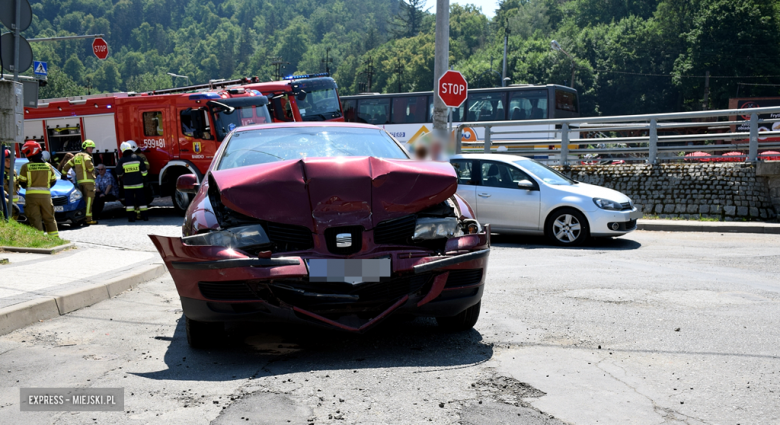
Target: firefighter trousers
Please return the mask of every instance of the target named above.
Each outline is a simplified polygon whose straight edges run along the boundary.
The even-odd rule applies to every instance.
[[[92,221],[92,214],[95,195],[95,183],[90,182],[79,184],[79,189],[82,193],[86,204],[86,221]]]
[[[135,188],[131,189],[125,188],[124,192],[126,211],[129,222],[135,222],[138,213],[141,219],[148,220],[148,208],[144,189],[142,188]]]
[[[45,226],[46,231],[49,235],[58,236],[58,230],[55,218],[51,196],[46,194],[28,194],[25,198],[25,214],[30,224],[38,230],[43,231]]]

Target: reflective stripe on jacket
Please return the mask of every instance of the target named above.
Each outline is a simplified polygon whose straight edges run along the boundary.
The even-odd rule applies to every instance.
[[[129,154],[124,154],[122,158],[118,161],[115,169],[117,176],[122,179],[123,187],[126,189],[139,189],[144,187],[144,178],[148,173],[145,163],[135,154],[131,153]]]

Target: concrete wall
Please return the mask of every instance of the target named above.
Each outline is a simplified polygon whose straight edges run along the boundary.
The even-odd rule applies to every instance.
[[[780,161],[768,161],[759,163],[756,170],[757,176],[765,179],[769,189],[769,196],[776,210],[780,214]]]
[[[776,218],[780,204],[773,204],[770,194],[770,177],[757,176],[756,166],[747,163],[693,164],[636,165],[580,165],[555,168],[577,181],[608,187],[627,194],[647,215],[657,215],[663,218],[715,218],[726,221],[737,220],[767,220]],[[780,199],[780,174],[774,184],[772,193]]]

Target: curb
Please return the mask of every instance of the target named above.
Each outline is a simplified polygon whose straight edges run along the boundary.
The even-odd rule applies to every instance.
[[[158,263],[142,267],[134,273],[128,276],[111,279],[105,283],[95,284],[60,294],[44,298],[32,300],[0,309],[0,336],[40,321],[54,318],[82,308],[87,307],[116,296],[125,291],[142,283],[159,277],[166,273],[165,264]]]
[[[46,254],[55,254],[61,251],[72,248],[76,247],[76,243],[70,243],[62,245],[51,248],[38,248],[16,247],[12,247],[0,246],[0,251],[15,252],[23,253]]]
[[[639,221],[636,230],[677,232],[700,232],[723,233],[741,233],[764,234],[780,234],[780,224],[768,223],[736,223],[714,222],[696,222],[686,221],[678,222],[666,220],[667,221]]]

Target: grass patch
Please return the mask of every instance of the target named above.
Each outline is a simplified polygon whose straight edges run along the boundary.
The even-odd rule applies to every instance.
[[[0,218],[0,246],[39,248],[50,248],[65,244],[68,242],[56,236],[49,236],[31,226],[20,224],[13,220],[6,221]]]
[[[677,217],[669,217],[667,218],[663,218],[663,220],[683,221],[691,221],[714,222],[719,222],[723,220],[717,218],[707,217],[693,217],[689,218]],[[646,214],[642,219],[651,220],[662,220],[662,218],[658,215],[650,215]]]

